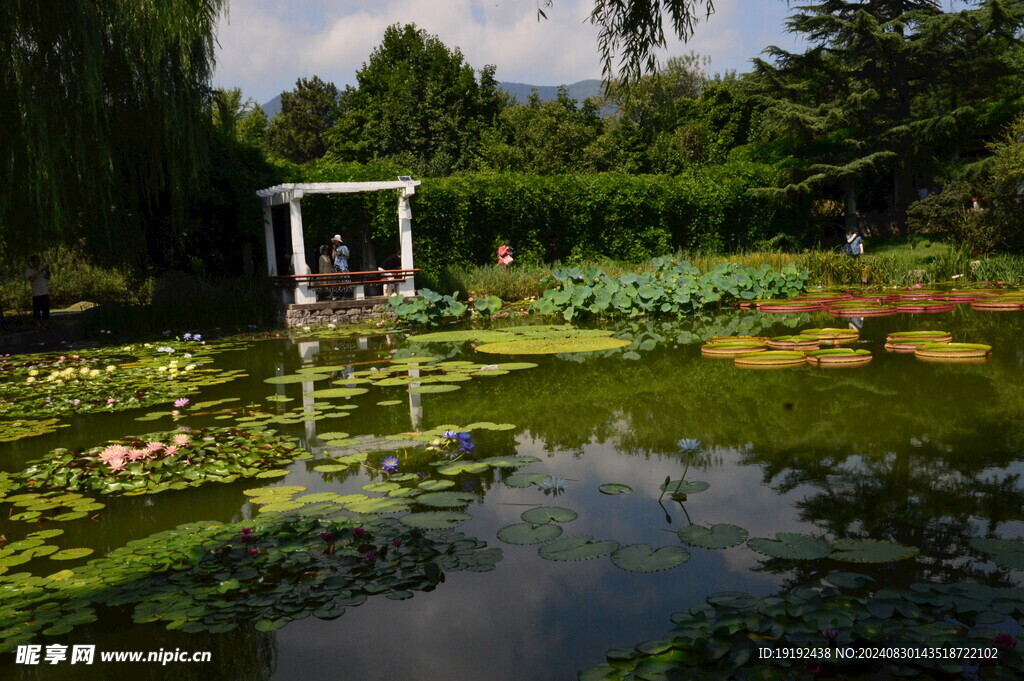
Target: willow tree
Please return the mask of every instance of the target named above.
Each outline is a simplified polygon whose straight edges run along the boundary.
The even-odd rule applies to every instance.
[[[6,0],[0,30],[0,120],[5,128],[0,136],[0,245],[21,252],[55,241],[83,241],[88,250],[115,258],[159,247],[152,237],[172,235],[182,226],[191,192],[198,186],[205,172],[215,26],[228,0],[63,0],[59,3],[34,0]]]

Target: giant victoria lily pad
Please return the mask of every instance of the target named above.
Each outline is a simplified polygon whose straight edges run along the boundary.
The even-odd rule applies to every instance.
[[[917,347],[914,354],[916,358],[931,361],[982,361],[991,356],[991,346],[983,344],[959,343],[934,343]]]
[[[768,351],[751,354],[741,354],[733,357],[734,366],[745,368],[768,369],[778,369],[806,365],[806,356],[804,352],[796,351]]]
[[[870,351],[861,349],[841,348],[834,348],[812,351],[807,354],[807,363],[812,366],[827,368],[840,367],[851,367],[864,366],[872,361],[872,355]]]

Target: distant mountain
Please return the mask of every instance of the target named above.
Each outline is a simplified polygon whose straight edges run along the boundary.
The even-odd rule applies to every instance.
[[[532,90],[536,89],[541,101],[550,101],[556,99],[559,86],[540,86],[520,83],[500,82],[499,86],[514,97],[521,104],[525,104]],[[568,92],[569,96],[581,104],[587,97],[599,97],[602,93],[602,85],[599,79],[588,79],[564,86]]]
[[[281,110],[281,96],[279,94],[269,101],[261,106],[268,119],[272,118]]]
[[[539,86],[521,83],[500,82],[499,87],[510,94],[521,104],[525,104],[532,90],[536,89],[541,101],[550,101],[556,99],[558,86]],[[602,85],[599,79],[587,79],[565,86],[570,97],[581,103],[588,97],[599,97],[602,92]],[[281,98],[279,94],[261,106],[268,118],[273,118],[281,109]]]

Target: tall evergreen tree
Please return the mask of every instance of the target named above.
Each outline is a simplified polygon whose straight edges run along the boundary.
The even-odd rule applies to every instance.
[[[858,196],[869,189],[886,196],[889,212],[901,222],[906,206],[917,197],[912,188],[925,185],[940,164],[963,149],[969,140],[1020,106],[1020,95],[1005,96],[1008,84],[1021,82],[1021,47],[1015,36],[1024,24],[1024,3],[1019,0],[983,0],[959,12],[943,12],[937,0],[820,0],[797,8],[787,22],[788,31],[801,35],[811,46],[802,54],[793,54],[773,46],[765,50],[775,63],[756,60],[756,70],[771,111],[765,117],[767,133],[783,139],[796,159],[790,184],[769,193],[787,195],[816,193],[841,194],[845,202],[848,228],[855,224]],[[1017,101],[1001,113],[991,110],[991,98]]]
[[[328,131],[338,122],[340,93],[333,83],[327,82],[314,75],[311,79],[298,78],[294,91],[281,93],[281,109],[271,122],[267,134],[268,144],[272,152],[280,157],[296,163],[303,163],[323,157],[328,150]]]

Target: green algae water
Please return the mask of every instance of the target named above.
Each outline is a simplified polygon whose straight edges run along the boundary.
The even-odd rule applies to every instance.
[[[310,456],[287,463],[283,477],[248,478],[139,495],[88,494],[106,506],[64,523],[13,521],[4,503],[0,529],[8,545],[42,529],[60,527],[59,548],[92,548],[92,556],[57,562],[36,554],[7,572],[43,575],[77,569],[114,551],[108,574],[125,567],[125,545],[189,524],[197,537],[209,522],[257,527],[251,543],[236,528],[215,540],[234,544],[203,583],[218,596],[179,607],[173,587],[150,595],[156,568],[135,565],[115,590],[148,595],[145,606],[108,597],[71,629],[16,642],[42,646],[39,664],[18,664],[13,649],[0,657],[4,679],[200,679],[299,681],[307,679],[568,679],[603,662],[607,650],[661,638],[671,626],[670,616],[721,592],[745,592],[759,598],[787,592],[837,570],[862,573],[887,589],[962,582],[1019,589],[1021,574],[979,548],[978,538],[1020,539],[1022,532],[1024,314],[975,312],[961,306],[951,313],[867,318],[853,348],[872,351],[872,363],[858,368],[739,369],[729,359],[701,358],[698,338],[735,334],[778,336],[839,323],[823,313],[780,315],[740,312],[683,323],[637,322],[606,328],[630,345],[591,353],[496,355],[477,352],[472,341],[411,343],[401,334],[351,338],[332,333],[246,342],[215,356],[216,369],[246,375],[202,387],[191,403],[231,400],[172,417],[170,404],[65,417],[66,428],[2,443],[2,469],[14,474],[55,448],[86,449],[133,434],[258,424],[291,438]],[[333,588],[332,552],[364,540],[348,526],[332,526],[313,550],[282,530],[272,536],[260,526],[260,504],[283,503],[281,514],[304,512],[286,507],[296,496],[272,498],[253,490],[285,486],[332,501],[363,495],[398,505],[379,514],[341,513],[360,522],[383,517],[369,534],[381,538],[338,587],[345,606],[327,607],[316,595]],[[991,344],[993,356],[981,363],[931,363],[883,350],[888,333],[942,329],[959,342]],[[102,662],[99,655],[109,651],[210,652],[210,662]],[[445,531],[413,553],[403,517],[411,511],[432,515],[424,532]],[[52,645],[95,645],[95,663],[44,662]],[[0,629],[11,629],[53,607],[40,600],[38,609],[0,608]],[[690,528],[720,528],[723,548],[705,548],[680,537]],[[274,576],[274,595],[238,596],[245,584]],[[443,574],[416,572],[426,551],[445,557]],[[780,532],[806,537],[790,554],[771,547]],[[228,604],[228,615],[191,633],[208,608]],[[472,451],[432,429],[460,431],[470,427]],[[369,594],[353,594],[351,583],[385,571]],[[441,473],[448,465],[486,460],[492,463]],[[7,578],[5,591],[38,588]],[[277,561],[273,542],[297,557]],[[1013,621],[999,624],[1013,636],[1020,630]],[[277,608],[271,620],[258,615],[265,607]]]

